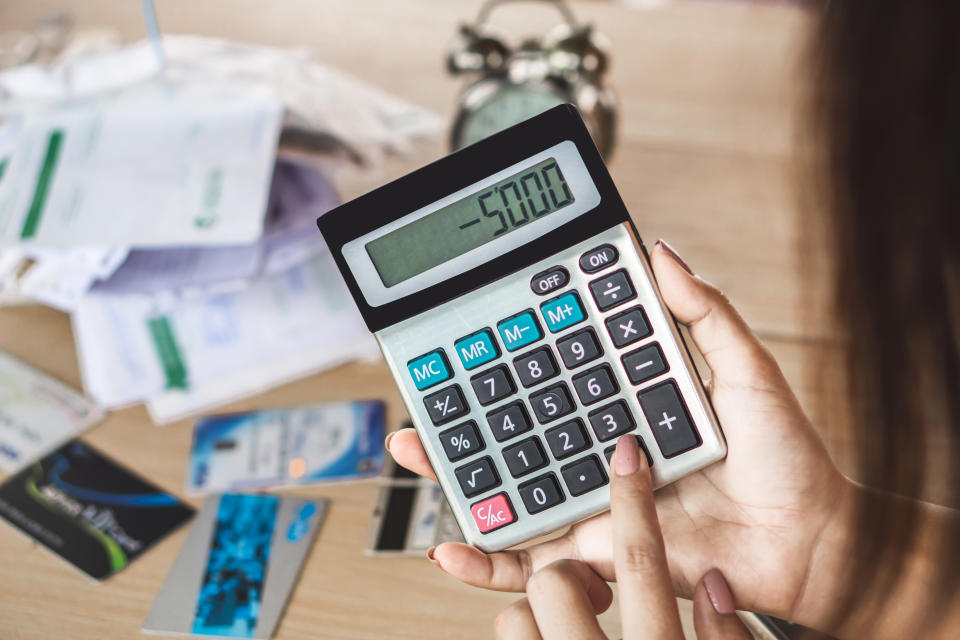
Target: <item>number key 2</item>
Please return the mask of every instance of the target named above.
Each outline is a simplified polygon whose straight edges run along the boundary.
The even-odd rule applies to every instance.
[[[591,444],[588,436],[586,435],[582,421],[575,419],[547,430],[544,435],[548,445],[554,457],[559,460],[576,454],[588,448]]]

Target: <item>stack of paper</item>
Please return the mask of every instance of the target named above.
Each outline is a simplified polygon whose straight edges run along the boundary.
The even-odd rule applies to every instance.
[[[108,409],[144,401],[157,422],[165,422],[358,357],[373,357],[376,352],[315,226],[315,219],[340,202],[328,174],[343,162],[371,163],[406,147],[414,137],[437,132],[440,120],[429,113],[315,63],[305,52],[256,47],[191,37],[165,37],[162,64],[147,42],[60,62],[53,67],[23,66],[0,75],[0,304],[33,300],[71,313],[86,391]]]

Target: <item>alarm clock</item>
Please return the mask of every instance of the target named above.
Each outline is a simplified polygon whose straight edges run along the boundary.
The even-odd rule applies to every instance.
[[[542,39],[527,38],[517,47],[508,46],[506,39],[487,24],[493,8],[512,0],[489,0],[482,6],[474,23],[462,25],[448,57],[448,69],[453,74],[467,74],[474,77],[461,93],[450,141],[453,151],[462,148],[563,103],[570,103],[577,107],[597,147],[603,156],[608,157],[613,147],[616,118],[616,94],[603,83],[609,62],[608,48],[605,39],[588,24],[579,24],[566,4],[560,0],[539,0],[555,7],[564,19]]]

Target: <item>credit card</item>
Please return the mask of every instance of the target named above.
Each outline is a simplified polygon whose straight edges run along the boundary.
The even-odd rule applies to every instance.
[[[182,635],[267,639],[272,636],[301,571],[302,566],[328,510],[328,501],[264,495],[225,494],[208,498],[204,503],[143,625],[143,632]]]
[[[12,472],[102,420],[104,416],[103,410],[79,392],[5,352],[0,350],[0,471]]]
[[[462,533],[438,483],[417,476],[394,463],[388,475],[384,476],[373,516],[366,551],[366,555],[388,555],[423,556],[430,547],[449,541],[464,542]]]
[[[0,485],[0,516],[8,522],[94,579],[103,580],[118,572],[194,514],[194,510],[177,498],[129,471],[82,442],[76,440],[67,443],[35,463],[29,465]]]
[[[216,492],[307,484],[377,476],[382,469],[385,408],[382,402],[350,402],[212,416],[198,420],[195,426],[186,486],[188,492]]]

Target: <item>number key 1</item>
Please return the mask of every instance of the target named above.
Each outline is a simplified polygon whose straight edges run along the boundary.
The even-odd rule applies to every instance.
[[[569,369],[574,368],[598,358],[601,354],[601,349],[596,335],[592,329],[587,328],[558,340],[556,345],[565,366]]]

